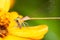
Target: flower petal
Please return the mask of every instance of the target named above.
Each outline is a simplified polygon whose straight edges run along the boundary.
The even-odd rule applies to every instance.
[[[3,11],[8,12],[10,8],[10,0],[0,0],[0,11]]]
[[[38,39],[42,39],[47,32],[48,31],[48,27],[45,25],[41,25],[33,27],[28,27],[24,28],[24,27],[20,29],[21,28],[15,28],[13,27],[9,28],[9,30],[10,34],[21,37],[27,38]]]

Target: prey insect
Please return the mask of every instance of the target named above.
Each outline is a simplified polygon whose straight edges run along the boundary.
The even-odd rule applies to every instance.
[[[27,16],[22,18],[17,17],[16,20],[15,20],[19,27],[22,28],[22,26],[29,26],[27,22],[24,21],[28,20],[29,17]]]

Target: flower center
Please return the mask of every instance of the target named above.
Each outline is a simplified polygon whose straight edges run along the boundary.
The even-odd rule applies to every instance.
[[[9,22],[8,18],[4,17],[4,19],[2,15],[0,18],[0,37],[2,38],[6,36],[8,32],[7,27],[8,27],[10,22]]]

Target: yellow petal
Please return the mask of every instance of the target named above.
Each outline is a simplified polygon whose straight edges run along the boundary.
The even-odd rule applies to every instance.
[[[15,20],[18,16],[20,18],[24,17],[20,15],[16,12],[11,12],[10,15],[11,20]]]
[[[0,40],[3,40],[1,37]]]
[[[15,0],[10,0],[10,8],[12,8],[15,2]]]
[[[45,25],[41,25],[33,27],[29,27],[23,28],[25,27],[21,28],[21,29],[16,27],[12,27],[8,29],[10,33],[11,34],[16,36],[28,38],[37,39],[42,39],[47,32],[48,31],[48,27]]]
[[[8,35],[4,38],[2,39],[5,40],[32,40],[27,38],[22,38],[21,36],[21,38],[16,36]]]
[[[0,11],[3,11],[8,12],[10,8],[10,0],[0,0]]]

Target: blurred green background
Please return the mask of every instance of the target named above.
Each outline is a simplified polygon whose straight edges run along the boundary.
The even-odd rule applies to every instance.
[[[20,15],[32,17],[40,17],[38,18],[43,17],[59,17],[60,15],[60,0],[16,0],[14,7],[11,9],[9,10],[11,11],[15,11],[19,13]],[[60,40],[60,20],[29,20],[31,21],[26,21],[28,22],[30,26],[34,26],[42,24],[44,24],[48,25],[49,29],[48,33],[46,34],[43,40]]]

